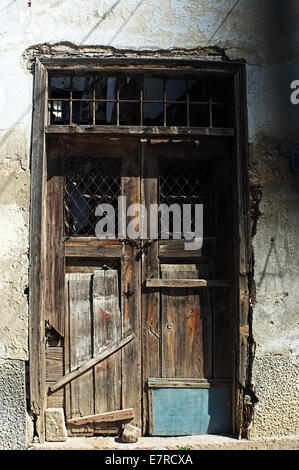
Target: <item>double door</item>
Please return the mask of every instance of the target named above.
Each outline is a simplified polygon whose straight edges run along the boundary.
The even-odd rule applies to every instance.
[[[49,259],[48,320],[63,339],[65,377],[83,368],[83,372],[64,385],[64,403],[69,432],[73,434],[118,433],[121,425],[132,417],[121,412],[110,419],[97,421],[91,418],[104,413],[133,409],[134,423],[141,427],[144,434],[181,434],[228,431],[230,427],[234,301],[232,297],[231,282],[233,276],[231,218],[232,180],[231,143],[228,139],[203,137],[200,141],[164,141],[152,139],[107,139],[90,137],[50,143],[48,157],[48,227]],[[191,246],[184,238],[183,207],[189,207],[190,230],[194,231],[198,222],[194,209],[196,204],[203,204],[203,244]],[[168,226],[162,225],[158,210],[163,206],[169,209]],[[195,423],[188,422],[188,408],[191,415],[199,416]],[[178,415],[183,412],[187,416],[183,424]],[[76,418],[91,417],[74,423]],[[175,216],[170,206],[178,211]],[[85,364],[94,364],[85,370]]]

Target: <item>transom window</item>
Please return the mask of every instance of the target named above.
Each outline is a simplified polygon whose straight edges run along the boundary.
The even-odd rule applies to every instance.
[[[154,126],[169,127],[173,126],[190,127],[225,128],[233,128],[232,117],[233,94],[231,78],[200,77],[174,78],[166,78],[162,76],[119,76],[89,75],[51,75],[48,100],[49,106],[49,124],[54,125],[67,125],[75,124],[79,125],[122,126]]]

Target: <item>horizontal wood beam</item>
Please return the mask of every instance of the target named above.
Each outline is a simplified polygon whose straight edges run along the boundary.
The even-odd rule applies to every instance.
[[[155,278],[157,279],[146,279],[146,287],[152,288],[156,287],[167,288],[183,288],[204,287],[230,287],[231,284],[230,281],[224,280],[225,281],[215,280],[193,279],[161,279]]]
[[[92,415],[69,419],[67,421],[68,424],[79,425],[90,423],[100,423],[109,422],[122,421],[134,419],[135,415],[133,407],[128,409],[120,410]]]
[[[144,126],[129,126],[89,125],[51,125],[46,128],[46,134],[93,134],[108,135],[113,134],[124,135],[155,136],[159,135],[178,136],[183,136],[187,137],[196,136],[217,136],[232,137],[236,134],[233,128],[223,128],[195,127],[191,128],[187,127],[180,127],[174,126],[168,127],[156,126],[158,127]]]
[[[187,378],[183,379],[171,378],[167,379],[163,378],[148,378],[148,388],[202,388],[207,389],[213,387],[222,387],[231,385],[231,379],[199,379]]]
[[[117,241],[107,241],[94,238],[90,240],[84,240],[77,238],[73,238],[70,240],[65,240],[65,257],[87,257],[110,258],[120,258],[122,254],[122,246],[121,242]]]
[[[119,342],[109,347],[104,351],[97,356],[83,363],[80,367],[75,370],[68,373],[58,380],[56,382],[54,385],[49,387],[49,393],[53,393],[58,389],[70,382],[72,380],[81,375],[85,372],[117,351],[123,347],[135,338],[135,334],[131,334]]]
[[[128,50],[127,56],[118,54],[118,57],[109,56],[97,57],[43,57],[40,59],[43,64],[49,71],[56,70],[76,72],[87,71],[96,71],[106,73],[117,72],[122,71],[127,72],[131,71],[144,73],[145,72],[164,72],[168,74],[171,71],[188,71],[191,73],[207,73],[234,74],[237,70],[237,66],[236,62],[225,62],[221,60],[206,60],[198,59],[193,56],[191,50],[189,58],[175,57],[168,57],[163,54],[158,57],[153,57],[153,53],[150,52],[142,57],[133,57]],[[212,53],[207,51],[209,55]]]

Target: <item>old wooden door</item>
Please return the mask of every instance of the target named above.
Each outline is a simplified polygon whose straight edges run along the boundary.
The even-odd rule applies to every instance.
[[[183,211],[183,204],[203,204],[203,245],[201,249],[184,250],[184,239],[174,239],[174,221],[169,226],[169,240],[148,240],[144,246],[142,271],[143,290],[142,309],[143,349],[144,423],[144,432],[162,435],[218,433],[231,431],[232,330],[233,314],[230,287],[232,276],[231,189],[231,142],[203,137],[200,141],[182,142],[165,142],[153,141],[142,144],[142,199],[148,207],[152,204],[178,204]]]
[[[199,140],[172,142],[166,140],[110,139],[88,136],[88,138],[52,139],[48,146],[48,289],[46,296],[48,323],[61,335],[64,363],[59,369],[69,380],[63,384],[63,400],[69,432],[73,434],[86,434],[119,432],[124,416],[96,424],[92,419],[74,423],[80,417],[133,408],[135,423],[143,428],[143,433],[162,434],[188,434],[212,432],[229,432],[231,424],[232,337],[233,308],[230,281],[232,274],[231,205],[231,142],[227,139],[203,137]],[[150,233],[151,217],[147,218],[146,240],[119,239],[119,196],[126,196],[126,210],[130,205],[143,203],[150,214],[150,204],[204,204],[204,241],[202,249],[184,250],[184,239],[173,239],[173,223],[170,218],[169,239],[160,239],[160,232],[154,240]],[[99,218],[95,212],[99,203],[111,204],[115,209],[115,238],[101,239],[95,236],[95,228]],[[182,415],[194,414],[195,423],[179,422],[175,409]],[[113,353],[84,370],[89,363],[112,348]],[[84,372],[74,377],[70,375],[83,367]]]
[[[62,140],[52,139],[48,146],[48,264],[47,321],[63,339],[64,361],[63,374],[64,406],[69,433],[87,435],[85,434],[118,432],[124,417],[131,418],[130,414],[112,416],[100,423],[95,423],[93,418],[74,423],[77,418],[133,408],[135,416],[134,422],[141,426],[141,387],[140,298],[140,262],[137,258],[138,248],[133,244],[127,244],[118,239],[118,197],[125,194],[127,206],[140,201],[140,168],[139,145],[137,140],[113,140],[90,137],[86,139],[75,138]],[[97,205],[110,204],[115,210],[115,238],[111,235],[106,239],[95,237],[96,224],[100,219],[96,214]],[[112,348],[112,354],[77,375],[78,369],[86,366]],[[59,382],[51,386],[49,398],[53,400],[51,392],[59,393],[58,387],[61,383],[61,377]],[[52,350],[48,357],[54,356]]]

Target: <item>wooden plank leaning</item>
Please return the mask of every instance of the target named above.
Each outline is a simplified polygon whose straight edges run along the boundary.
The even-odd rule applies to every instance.
[[[117,351],[130,342],[136,337],[133,333],[128,336],[119,342],[109,347],[98,355],[96,357],[92,358],[84,363],[77,369],[68,373],[59,379],[57,380],[55,384],[49,387],[49,393],[52,393],[85,372],[92,367],[105,359],[112,354]]]
[[[116,421],[123,421],[132,419],[135,417],[134,408],[129,408],[127,409],[119,410],[101,413],[98,414],[79,417],[68,419],[67,422],[69,424],[74,424],[81,425],[89,423],[111,422]]]

